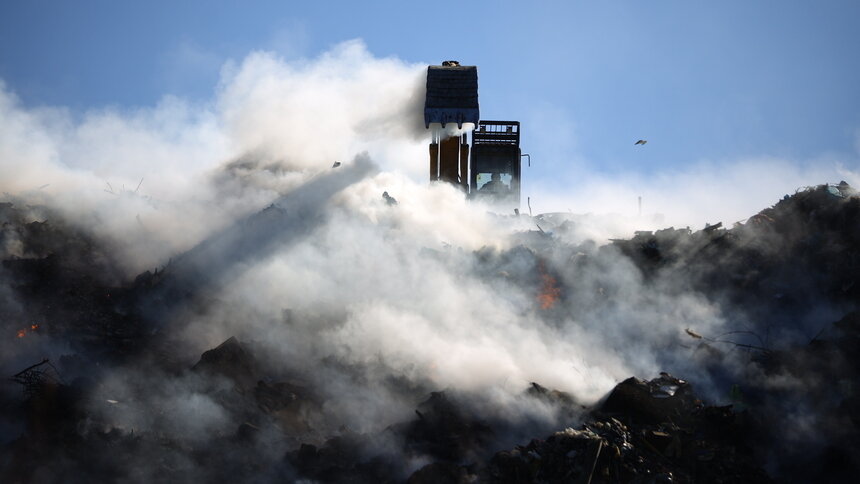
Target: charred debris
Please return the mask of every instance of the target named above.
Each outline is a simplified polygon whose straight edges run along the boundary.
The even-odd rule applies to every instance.
[[[688,347],[698,373],[725,390],[717,399],[698,395],[696,384],[667,373],[623,380],[599,403],[585,408],[573,395],[532,383],[521,395],[554,409],[559,425],[554,429],[506,419],[464,396],[403,377],[386,382],[390,391],[415,403],[414,414],[377,432],[360,432],[358,422],[327,422],[326,405],[350,398],[299,368],[281,368],[258,355],[256,343],[232,338],[198,356],[176,357],[170,333],[141,310],[147,300],[167,298],[164,288],[182,292],[182,305],[205,308],[208,300],[203,286],[183,291],[176,264],[123,282],[106,246],[43,209],[0,203],[2,262],[0,304],[6,377],[0,395],[0,474],[5,482],[220,481],[391,482],[751,482],[786,481],[845,482],[860,472],[858,419],[860,355],[860,284],[860,197],[844,183],[805,188],[731,228],[716,224],[695,232],[687,228],[645,232],[601,247],[564,242],[570,221],[520,236],[522,244],[506,251],[484,249],[471,255],[488,277],[531,288],[539,311],[570,313],[575,320],[585,300],[596,306],[612,304],[615,289],[598,281],[577,281],[578,270],[622,258],[635,276],[671,295],[682,284],[735,311],[744,328],[719,335],[688,327],[665,344]],[[153,390],[148,382],[177,377],[220,404],[228,427],[197,440],[170,433],[170,424],[177,410],[167,405],[123,428],[107,424]],[[107,368],[132,367],[143,383],[130,394],[94,403]],[[47,358],[26,362],[6,350],[19,341],[44,335],[65,343]],[[362,377],[334,359],[323,359],[330,372],[360,381]],[[529,260],[526,271],[507,270],[514,258]]]

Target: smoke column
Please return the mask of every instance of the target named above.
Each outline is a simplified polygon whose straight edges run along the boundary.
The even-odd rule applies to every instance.
[[[0,190],[18,204],[49,207],[72,225],[95,236],[114,251],[124,278],[168,265],[175,287],[207,297],[204,309],[156,295],[148,314],[155,327],[170,338],[172,357],[190,367],[202,352],[233,336],[256,347],[263,363],[297,373],[320,393],[326,430],[347,424],[361,431],[379,430],[410,416],[420,391],[447,389],[487,404],[487,414],[530,417],[551,427],[562,424],[548,407],[521,397],[530,381],[571,393],[584,404],[595,402],[623,378],[669,370],[701,383],[704,395],[723,395],[683,342],[685,327],[711,335],[736,326],[729,309],[685,287],[683,279],[647,283],[629,261],[599,247],[611,237],[628,236],[641,227],[629,206],[632,193],[640,193],[674,225],[744,219],[781,196],[772,192],[818,178],[785,160],[742,160],[725,168],[704,164],[672,177],[608,179],[586,173],[589,185],[565,194],[546,192],[539,199],[547,207],[574,207],[579,214],[602,208],[620,217],[583,219],[573,230],[556,232],[557,244],[548,246],[527,239],[536,233],[531,221],[488,213],[487,207],[467,202],[456,188],[426,184],[426,146],[430,136],[421,119],[425,65],[372,56],[360,41],[350,41],[308,61],[286,62],[268,52],[253,52],[240,62],[226,65],[212,101],[200,105],[167,96],[155,106],[135,109],[104,108],[74,116],[62,108],[27,108],[16,99],[13,86],[0,86]],[[108,369],[94,394],[94,411],[112,427],[164,433],[196,443],[231,426],[229,405],[207,395],[195,377],[148,372],[146,367]],[[3,371],[38,354],[73,351],[46,336],[41,344],[4,353]],[[7,309],[16,305],[7,280],[0,278],[0,300]],[[409,382],[415,392],[392,389],[392,377]],[[759,191],[763,173],[781,173],[777,180]],[[103,410],[107,399],[126,403],[120,410]],[[386,190],[400,202],[392,207],[380,195]],[[14,243],[8,241],[3,256],[14,255]],[[172,407],[169,419],[158,412]]]

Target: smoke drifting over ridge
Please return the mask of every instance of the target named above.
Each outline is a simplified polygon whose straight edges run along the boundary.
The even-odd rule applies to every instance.
[[[116,241],[126,253],[130,273],[156,266],[228,222],[270,203],[278,194],[300,184],[306,177],[367,150],[384,169],[415,175],[427,171],[413,162],[425,150],[418,140],[424,136],[420,110],[423,101],[422,66],[405,64],[394,59],[374,59],[360,42],[346,42],[315,60],[288,64],[265,52],[252,53],[240,63],[225,65],[215,99],[199,106],[168,96],[155,107],[126,110],[110,108],[85,112],[79,119],[61,108],[24,109],[9,89],[0,85],[0,191],[44,201],[65,211],[68,216]]]
[[[158,353],[189,368],[203,352],[234,336],[253,347],[261,365],[312,385],[323,403],[315,422],[318,440],[346,424],[358,431],[378,431],[410,416],[420,395],[439,388],[459,392],[488,415],[540,423],[548,429],[565,424],[550,406],[521,397],[530,381],[571,393],[580,403],[593,403],[624,378],[667,370],[695,381],[706,397],[725,398],[726,381],[701,366],[702,354],[687,345],[686,327],[708,336],[744,327],[744,321],[723,300],[712,300],[689,286],[683,277],[650,281],[626,258],[593,242],[653,227],[621,224],[543,227],[555,237],[552,245],[527,219],[487,214],[487,207],[466,202],[458,191],[446,185],[425,187],[427,133],[421,119],[424,66],[372,57],[360,42],[347,42],[314,60],[288,64],[267,53],[253,53],[240,63],[226,65],[214,101],[203,106],[168,97],[154,108],[125,112],[115,109],[91,112],[78,119],[60,109],[25,109],[6,88],[0,91],[0,189],[22,203],[47,206],[74,227],[95,235],[112,250],[127,278],[165,264],[175,286],[194,295],[177,303],[172,293],[143,300],[142,310],[165,341]],[[192,372],[168,373],[155,363],[105,369],[92,391],[92,410],[104,426],[166,435],[196,446],[234,429],[234,399],[225,382],[207,380]],[[35,335],[25,348],[3,341],[4,372],[45,354],[60,355],[80,350],[46,335]],[[269,433],[254,449],[278,460],[293,442]],[[693,175],[681,178],[680,199],[712,204],[710,197],[689,197],[701,180]],[[0,272],[0,302],[11,309],[16,304],[10,282]],[[11,238],[4,238],[4,256],[26,257]],[[387,189],[400,202],[392,207],[379,196]],[[776,169],[792,165],[771,161],[760,166]],[[724,362],[731,374],[736,355],[727,355]],[[541,295],[555,303],[542,305]],[[748,217],[762,206],[749,207]]]
[[[214,230],[265,205],[312,174],[366,150],[384,173],[397,173],[422,186],[426,177],[426,141],[431,137],[422,120],[425,64],[408,64],[394,58],[376,59],[359,40],[339,44],[316,59],[287,62],[268,52],[253,52],[240,62],[226,62],[213,99],[198,105],[169,95],[153,107],[96,109],[77,116],[59,107],[24,108],[16,99],[13,86],[0,85],[0,191],[46,202],[119,243],[131,273],[159,265],[172,255],[188,248]],[[795,162],[766,158],[752,158],[716,165],[699,163],[684,172],[646,177],[635,173],[608,178],[578,166],[573,187],[532,186],[528,170],[523,177],[536,212],[563,211],[636,215],[636,196],[644,195],[645,213],[661,213],[668,224],[698,227],[707,222],[740,220],[812,179],[835,181],[841,177],[855,184],[856,174],[829,160],[808,169]],[[609,229],[602,239],[627,235],[635,229],[660,228],[644,220]],[[566,160],[544,160],[540,163],[565,164]],[[456,134],[450,125],[444,134]]]

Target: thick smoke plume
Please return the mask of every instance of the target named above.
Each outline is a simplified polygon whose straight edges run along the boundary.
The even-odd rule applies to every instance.
[[[59,108],[24,108],[9,86],[0,86],[0,190],[16,207],[19,225],[48,220],[104,249],[104,258],[75,261],[114,285],[138,290],[122,307],[151,344],[142,354],[94,371],[93,363],[107,356],[92,349],[97,343],[67,339],[61,327],[30,333],[19,341],[5,337],[37,316],[19,303],[10,268],[0,272],[0,303],[4,317],[1,368],[7,375],[47,354],[56,362],[65,354],[64,379],[82,378],[92,420],[84,432],[120,431],[164,436],[184,448],[207,448],[214,456],[237,425],[252,417],[241,412],[257,381],[237,394],[223,378],[208,378],[202,369],[190,370],[202,353],[233,337],[253,350],[255,362],[273,381],[287,381],[314,394],[300,420],[280,420],[281,433],[265,428],[252,451],[275,462],[299,442],[319,442],[347,426],[357,432],[379,432],[411,417],[416,406],[430,391],[449,390],[491,419],[521,422],[528,430],[512,424],[499,445],[575,422],[576,416],[522,395],[531,382],[570,393],[578,403],[593,404],[629,375],[651,376],[665,369],[696,381],[703,396],[724,400],[743,354],[707,355],[689,343],[689,333],[715,335],[749,327],[728,300],[708,298],[680,272],[653,280],[606,240],[657,227],[660,219],[635,217],[611,199],[636,197],[635,189],[585,190],[582,195],[606,202],[606,209],[623,215],[606,220],[592,216],[535,218],[493,214],[448,185],[426,186],[426,143],[430,140],[421,118],[424,65],[373,57],[359,41],[343,43],[316,59],[287,63],[271,53],[254,52],[238,63],[227,63],[212,102],[197,104],[166,97],[156,107],[133,109],[106,108],[76,115]],[[647,198],[674,225],[746,219],[782,194],[767,193],[764,204],[750,181],[718,196],[736,201],[724,213],[714,211],[708,171],[659,182]],[[167,459],[183,478],[213,478],[196,463],[147,447],[119,478],[149,481],[146,458]],[[26,235],[9,229],[0,241],[2,259],[40,258],[67,249],[56,247],[26,254]],[[727,184],[758,177],[756,169],[789,170],[788,185],[804,180],[789,163],[767,160],[746,171],[738,164]],[[3,437],[10,441],[21,430],[4,422]],[[403,465],[405,476],[423,464],[420,459]],[[726,366],[723,374],[707,369],[715,360]],[[838,313],[821,305],[818,320]],[[775,332],[775,341],[805,336]],[[49,481],[63,471],[60,466],[45,471]],[[381,197],[385,190],[398,200],[395,205]]]
[[[71,219],[115,242],[131,274],[158,265],[239,217],[258,209],[337,161],[346,162],[362,151],[371,152],[383,169],[414,175],[427,171],[414,162],[422,151],[423,127],[420,108],[423,101],[422,66],[405,64],[395,59],[374,59],[360,42],[346,42],[315,60],[289,64],[266,52],[251,53],[239,64],[226,63],[215,98],[207,104],[194,104],[169,96],[154,107],[132,109],[108,108],[89,111],[79,116],[57,108],[23,108],[10,88],[0,84],[0,191],[56,207]]]

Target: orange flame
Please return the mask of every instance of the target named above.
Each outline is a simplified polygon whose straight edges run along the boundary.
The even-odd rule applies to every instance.
[[[538,294],[537,299],[542,310],[546,310],[552,308],[557,302],[561,294],[561,290],[558,286],[555,278],[546,272],[543,263],[538,265],[541,276],[542,284],[541,292]]]
[[[21,329],[17,330],[16,337],[18,338],[22,338],[26,336],[28,332],[28,328],[23,328],[25,329]],[[39,324],[35,323],[31,323],[29,330],[30,332],[34,332],[38,330],[40,326]]]

